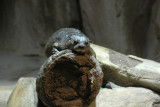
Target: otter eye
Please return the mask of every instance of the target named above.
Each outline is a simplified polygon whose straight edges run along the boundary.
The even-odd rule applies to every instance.
[[[87,45],[88,43],[86,40],[85,44]]]
[[[78,44],[78,41],[74,41],[74,44]]]

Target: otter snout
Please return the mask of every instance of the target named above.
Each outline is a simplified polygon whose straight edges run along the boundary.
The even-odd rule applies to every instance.
[[[86,47],[86,45],[84,44],[82,44],[77,47],[81,49],[87,48]]]
[[[79,53],[85,53],[86,51],[87,46],[85,44],[81,43],[79,44],[77,44],[74,48],[75,51]]]

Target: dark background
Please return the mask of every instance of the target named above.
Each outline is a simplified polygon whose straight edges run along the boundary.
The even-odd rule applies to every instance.
[[[0,81],[0,85],[9,84],[16,81],[19,77],[30,76],[35,76],[38,74],[40,66],[42,65],[46,58],[44,55],[44,47],[47,40],[51,35],[52,33],[61,28],[66,27],[72,27],[77,28],[81,30],[95,43],[106,47],[115,50],[124,54],[132,54],[140,57],[154,60],[160,62],[160,0],[1,0],[0,7]]]

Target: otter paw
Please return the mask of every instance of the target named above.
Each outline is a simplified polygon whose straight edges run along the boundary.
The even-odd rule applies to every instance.
[[[52,54],[55,54],[59,52],[56,48],[53,48],[52,50]]]

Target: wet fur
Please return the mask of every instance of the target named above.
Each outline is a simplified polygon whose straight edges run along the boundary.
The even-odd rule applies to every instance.
[[[54,33],[49,39],[45,47],[45,52],[47,57],[48,57],[57,52],[62,50],[69,49],[73,50],[75,53],[82,54],[92,54],[93,52],[93,51],[90,47],[90,42],[89,38],[85,36],[82,32],[77,29],[71,28],[63,28],[59,30]]]

